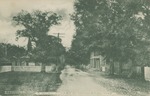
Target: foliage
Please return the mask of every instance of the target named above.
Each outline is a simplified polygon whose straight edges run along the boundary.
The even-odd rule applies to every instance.
[[[47,38],[44,38],[42,42],[40,42],[40,46],[37,46],[32,52],[32,56],[31,56],[33,60],[37,61],[38,62],[46,63],[47,64],[51,62],[52,63],[57,63],[57,58],[61,55],[65,53],[65,49],[61,43],[59,41],[61,40],[54,36],[47,36]]]
[[[5,56],[5,52],[6,48],[4,43],[1,43],[0,46],[0,58],[4,57]]]
[[[67,56],[68,60],[69,59],[68,63],[70,64],[77,65],[84,64],[88,64],[89,60],[89,51],[87,50],[86,49],[84,45],[82,43],[82,39],[84,38],[80,38],[80,35],[76,35],[75,37],[74,35],[74,40],[72,42],[71,48],[67,53],[68,58]]]
[[[33,40],[31,41],[36,41],[36,39],[42,39],[43,37],[43,36],[47,35],[48,32],[51,26],[55,25],[60,24],[61,16],[60,16],[55,13],[46,11],[44,12],[37,10],[30,13],[26,11],[22,10],[22,11],[15,16],[14,16],[12,20],[13,22],[13,24],[22,26],[25,28],[21,30],[18,30],[17,32],[17,36],[20,37],[29,37]]]
[[[10,62],[15,56],[15,58],[19,58],[25,55],[26,53],[25,49],[22,47],[21,47],[14,45],[10,44],[0,43],[0,62]]]
[[[146,49],[142,46],[148,46],[148,43],[144,43],[149,40],[149,23],[148,18],[150,15],[149,5],[150,3],[145,1],[146,0],[129,0],[125,1],[119,0],[79,0],[75,2],[75,12],[72,17],[73,20],[76,27],[76,33],[73,42],[79,40],[76,45],[77,46],[72,46],[72,51],[74,47],[75,48],[82,48],[82,51],[83,50],[87,49],[85,53],[82,52],[84,56],[80,55],[82,53],[78,52],[78,55],[83,57],[87,55],[86,53],[89,51],[95,50],[99,50],[101,55],[105,57],[105,59],[109,61],[111,60],[115,62],[127,62],[130,60],[136,60],[138,55],[140,55],[139,53]]]
[[[20,57],[25,55],[26,53],[25,49],[23,47],[15,46],[17,45],[12,45],[8,44],[7,47],[7,54],[8,58],[16,57]]]
[[[17,34],[17,38],[22,37],[27,37],[28,39],[28,46],[27,44],[28,50],[28,54],[31,58],[33,60],[37,62],[41,62],[45,64],[52,62],[56,62],[57,60],[56,58],[62,54],[65,50],[63,46],[60,42],[61,41],[59,38],[52,36],[48,35],[48,32],[52,26],[60,24],[60,20],[63,18],[57,14],[53,12],[47,11],[43,12],[38,10],[31,12],[32,13],[22,10],[24,11],[22,11],[13,17],[12,22],[13,20],[13,25],[14,23],[17,27],[19,25],[24,27],[24,29],[18,30],[16,36]],[[32,45],[31,41],[35,43],[35,47],[33,50]]]

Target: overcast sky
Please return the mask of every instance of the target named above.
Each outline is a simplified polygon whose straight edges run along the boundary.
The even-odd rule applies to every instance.
[[[21,11],[22,10],[26,10],[31,12],[32,11],[37,9],[40,10],[48,10],[56,12],[64,17],[64,20],[63,20],[61,25],[56,25],[56,26],[51,28],[49,32],[49,34],[58,33],[65,33],[65,35],[63,35],[62,42],[64,46],[69,47],[71,43],[72,37],[74,33],[74,26],[73,21],[70,20],[69,13],[70,15],[73,11],[73,4],[74,0],[0,0],[0,42],[6,42],[13,43],[17,45],[25,46],[27,42],[27,39],[23,38],[18,41],[15,40],[15,34],[18,27],[16,27],[12,26],[11,21],[11,16]]]

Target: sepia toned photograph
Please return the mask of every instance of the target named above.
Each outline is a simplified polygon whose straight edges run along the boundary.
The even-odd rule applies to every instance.
[[[0,96],[150,96],[150,0],[0,0]]]

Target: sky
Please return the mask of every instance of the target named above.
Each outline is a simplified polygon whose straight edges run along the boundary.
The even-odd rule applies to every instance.
[[[47,11],[52,11],[57,13],[64,17],[60,25],[58,25],[54,26],[50,29],[48,34],[53,35],[57,35],[53,33],[63,33],[64,35],[59,37],[63,38],[62,39],[62,42],[65,47],[70,47],[71,43],[72,37],[75,31],[75,27],[72,20],[70,20],[70,14],[72,14],[74,10],[73,9],[74,0],[0,0],[0,42],[7,43],[12,43],[17,45],[24,46],[27,44],[27,39],[25,38],[20,38],[17,42],[16,39],[16,32],[19,27],[15,26],[13,26],[11,20],[12,16],[16,14],[22,10],[25,10],[31,12],[38,9],[38,10]]]

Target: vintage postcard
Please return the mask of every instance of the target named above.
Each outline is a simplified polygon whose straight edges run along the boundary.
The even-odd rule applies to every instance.
[[[0,0],[0,96],[150,96],[150,0]]]

